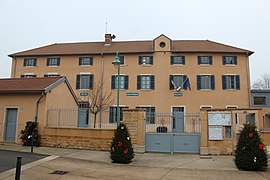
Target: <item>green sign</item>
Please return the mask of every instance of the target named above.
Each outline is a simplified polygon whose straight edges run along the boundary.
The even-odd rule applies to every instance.
[[[180,93],[174,93],[174,96],[179,97],[180,97],[184,94]]]
[[[82,92],[84,93],[80,93],[80,96],[86,96],[90,95],[86,92]]]
[[[126,93],[126,96],[139,96],[139,93]]]

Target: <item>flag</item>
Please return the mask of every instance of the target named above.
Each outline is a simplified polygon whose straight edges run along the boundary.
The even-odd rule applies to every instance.
[[[191,91],[191,88],[189,78],[188,76],[184,82],[184,85],[182,85]]]
[[[178,88],[176,85],[172,79],[171,78],[171,82],[173,89],[177,90],[175,91],[180,91],[181,89],[180,85]]]

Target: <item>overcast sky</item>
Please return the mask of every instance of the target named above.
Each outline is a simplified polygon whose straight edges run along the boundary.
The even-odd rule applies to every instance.
[[[0,0],[0,77],[10,77],[11,65],[11,58],[8,57],[9,54],[54,43],[68,42],[95,41],[103,41],[104,37],[106,21],[108,24],[108,32],[116,35],[116,40],[152,40],[161,34],[164,34],[173,40],[190,39],[206,40],[207,39],[250,50],[256,52],[250,58],[251,80],[253,81],[259,78],[263,74],[269,72],[270,32],[270,0],[163,0],[135,0],[131,1],[125,0],[43,0]]]

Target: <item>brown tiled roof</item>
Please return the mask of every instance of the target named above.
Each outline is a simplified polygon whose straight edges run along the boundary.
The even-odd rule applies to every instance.
[[[16,78],[0,79],[0,93],[39,93],[44,92],[54,84],[58,81],[64,77],[45,77],[47,78],[42,77],[40,78]]]
[[[153,52],[154,41],[114,41],[111,46],[104,46],[104,42],[92,42],[70,43],[58,43],[29,50],[16,53],[9,55],[10,57],[19,56],[39,56],[46,55],[44,56],[57,55],[75,55],[98,54],[102,53],[106,54],[115,53],[117,50],[121,53],[142,53]],[[254,52],[247,50],[227,45],[207,40],[172,40],[172,51],[179,52],[219,52],[228,53],[246,53],[250,55]]]

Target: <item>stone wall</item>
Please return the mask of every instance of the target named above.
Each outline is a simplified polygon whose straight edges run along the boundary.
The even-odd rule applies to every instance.
[[[110,129],[95,129],[73,128],[44,128],[44,133],[41,137],[41,145],[44,146],[52,147],[69,148],[84,149],[95,150],[99,150],[106,151],[110,150],[110,146],[114,134],[114,130]]]

